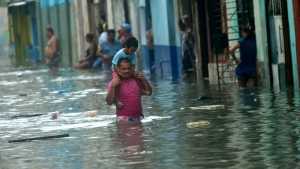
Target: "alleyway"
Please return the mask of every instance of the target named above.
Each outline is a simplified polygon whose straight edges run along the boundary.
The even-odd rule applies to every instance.
[[[85,71],[75,71],[71,69],[62,69],[59,76],[55,77],[48,76],[46,69],[10,71],[0,71],[0,168],[135,168],[246,168],[250,165],[254,168],[295,168],[299,163],[299,109],[299,95],[295,96],[293,90],[280,91],[268,89],[239,89],[234,85],[225,86],[219,89],[217,85],[197,84],[193,80],[181,81],[183,80],[173,81],[169,78],[148,77],[155,93],[150,97],[143,97],[143,109],[146,118],[140,123],[134,123],[116,124],[115,119],[115,109],[106,105],[105,97],[108,81],[102,74]],[[8,143],[8,140],[53,135],[70,133],[70,137],[57,139],[18,143]],[[224,110],[181,110],[180,107],[208,105],[221,105],[226,105]],[[186,122],[209,121],[210,125],[194,128],[187,128]],[[62,113],[57,120],[50,120],[49,112],[61,111]],[[11,118],[16,115],[32,114],[41,113],[46,115],[34,117]],[[95,117],[85,117],[82,113],[91,110],[98,110]],[[195,101],[199,96],[211,96],[213,100]],[[68,90],[63,94],[58,94],[58,90]]]

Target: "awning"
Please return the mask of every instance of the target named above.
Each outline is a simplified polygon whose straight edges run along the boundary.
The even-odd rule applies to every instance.
[[[23,0],[21,1],[16,1],[8,2],[8,7],[20,6],[25,5],[29,2],[34,2],[37,0]]]

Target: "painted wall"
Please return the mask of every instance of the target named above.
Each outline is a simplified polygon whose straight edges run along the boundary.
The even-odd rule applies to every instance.
[[[294,14],[294,26],[296,37],[296,41],[293,45],[292,43],[292,47],[294,47],[296,51],[296,55],[295,62],[293,59],[293,65],[296,64],[297,66],[298,75],[297,79],[294,75],[294,83],[297,83],[295,82],[296,78],[298,81],[298,85],[299,87],[300,79],[300,17],[296,17],[299,16],[300,16],[300,1],[291,0],[287,2],[290,7],[291,3],[290,1],[292,1],[293,10]],[[295,69],[294,73],[296,71]],[[295,88],[296,90],[296,85]]]
[[[74,17],[70,15],[74,13],[70,12],[72,11],[73,0],[49,0],[47,1],[40,1],[40,17],[41,19],[40,24],[40,28],[43,30],[41,34],[42,36],[42,42],[40,46],[40,49],[44,50],[48,40],[45,36],[45,30],[48,24],[50,24],[54,31],[55,36],[58,37],[61,60],[61,67],[67,67],[72,66],[72,61],[73,59],[72,54],[75,52],[71,51],[77,48],[77,46],[73,43],[71,41],[71,37],[72,33],[76,27],[70,23],[75,23],[70,19]],[[43,55],[43,59],[45,59],[44,53]]]
[[[10,65],[11,63],[11,61],[9,57],[10,52],[9,39],[9,26],[8,21],[7,8],[1,7],[0,8],[0,66]]]
[[[176,26],[174,18],[175,18],[173,2],[172,0],[163,0],[165,1],[157,0],[150,0],[152,19],[153,25],[152,23],[154,41],[155,65],[155,73],[159,75],[162,73],[165,76],[169,76],[176,77],[180,76],[181,72],[180,57],[181,59],[180,52],[180,47],[178,43],[178,38],[179,34],[176,30]]]
[[[258,85],[262,85],[266,87],[270,87],[270,74],[269,69],[268,48],[267,34],[266,13],[266,0],[253,0],[254,9],[254,13],[256,29],[256,33],[257,51],[257,71],[258,77],[257,81]]]
[[[299,88],[298,69],[297,60],[296,43],[296,38],[295,25],[294,20],[295,16],[294,15],[293,4],[292,0],[288,0],[290,1],[287,1],[288,14],[289,26],[290,32],[289,30],[290,35],[291,53],[292,58],[293,76],[294,84],[294,88],[297,89]],[[300,19],[298,15],[296,15],[296,18]],[[299,22],[299,19],[298,21],[295,22]],[[299,4],[299,1],[298,2]]]

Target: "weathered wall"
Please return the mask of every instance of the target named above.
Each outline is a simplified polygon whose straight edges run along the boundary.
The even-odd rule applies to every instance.
[[[9,58],[10,49],[9,46],[9,30],[8,21],[7,8],[1,7],[0,8],[0,66],[9,65],[11,62]]]
[[[77,45],[70,41],[75,38],[70,37],[75,34],[73,29],[77,28],[74,25],[74,21],[72,20],[73,16],[70,14],[73,14],[72,5],[72,0],[49,0],[47,1],[40,1],[40,27],[43,31],[39,34],[42,36],[40,47],[41,50],[44,50],[48,40],[45,36],[45,30],[48,24],[50,24],[54,31],[55,36],[58,37],[61,60],[61,67],[67,67],[72,66],[73,58],[72,54],[74,54],[73,50],[77,48]],[[44,52],[40,52],[43,54],[43,59],[45,60]]]
[[[180,61],[181,58],[180,53],[180,48],[177,43],[179,34],[176,30],[177,24],[175,24],[174,16],[178,14],[178,12],[175,13],[173,2],[172,0],[160,1],[162,0],[151,0],[150,3],[151,7],[153,35],[154,39],[155,67],[156,74],[162,74],[165,76],[179,77],[181,68]]]

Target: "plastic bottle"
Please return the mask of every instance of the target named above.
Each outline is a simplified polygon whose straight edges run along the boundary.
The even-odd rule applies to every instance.
[[[62,94],[67,92],[67,90],[60,90],[59,89],[58,94]]]
[[[209,122],[207,121],[202,121],[198,122],[193,122],[187,123],[187,127],[189,128],[192,128],[204,126],[209,124]]]
[[[92,111],[87,111],[82,114],[86,117],[95,117],[98,111],[96,110],[90,110]]]

